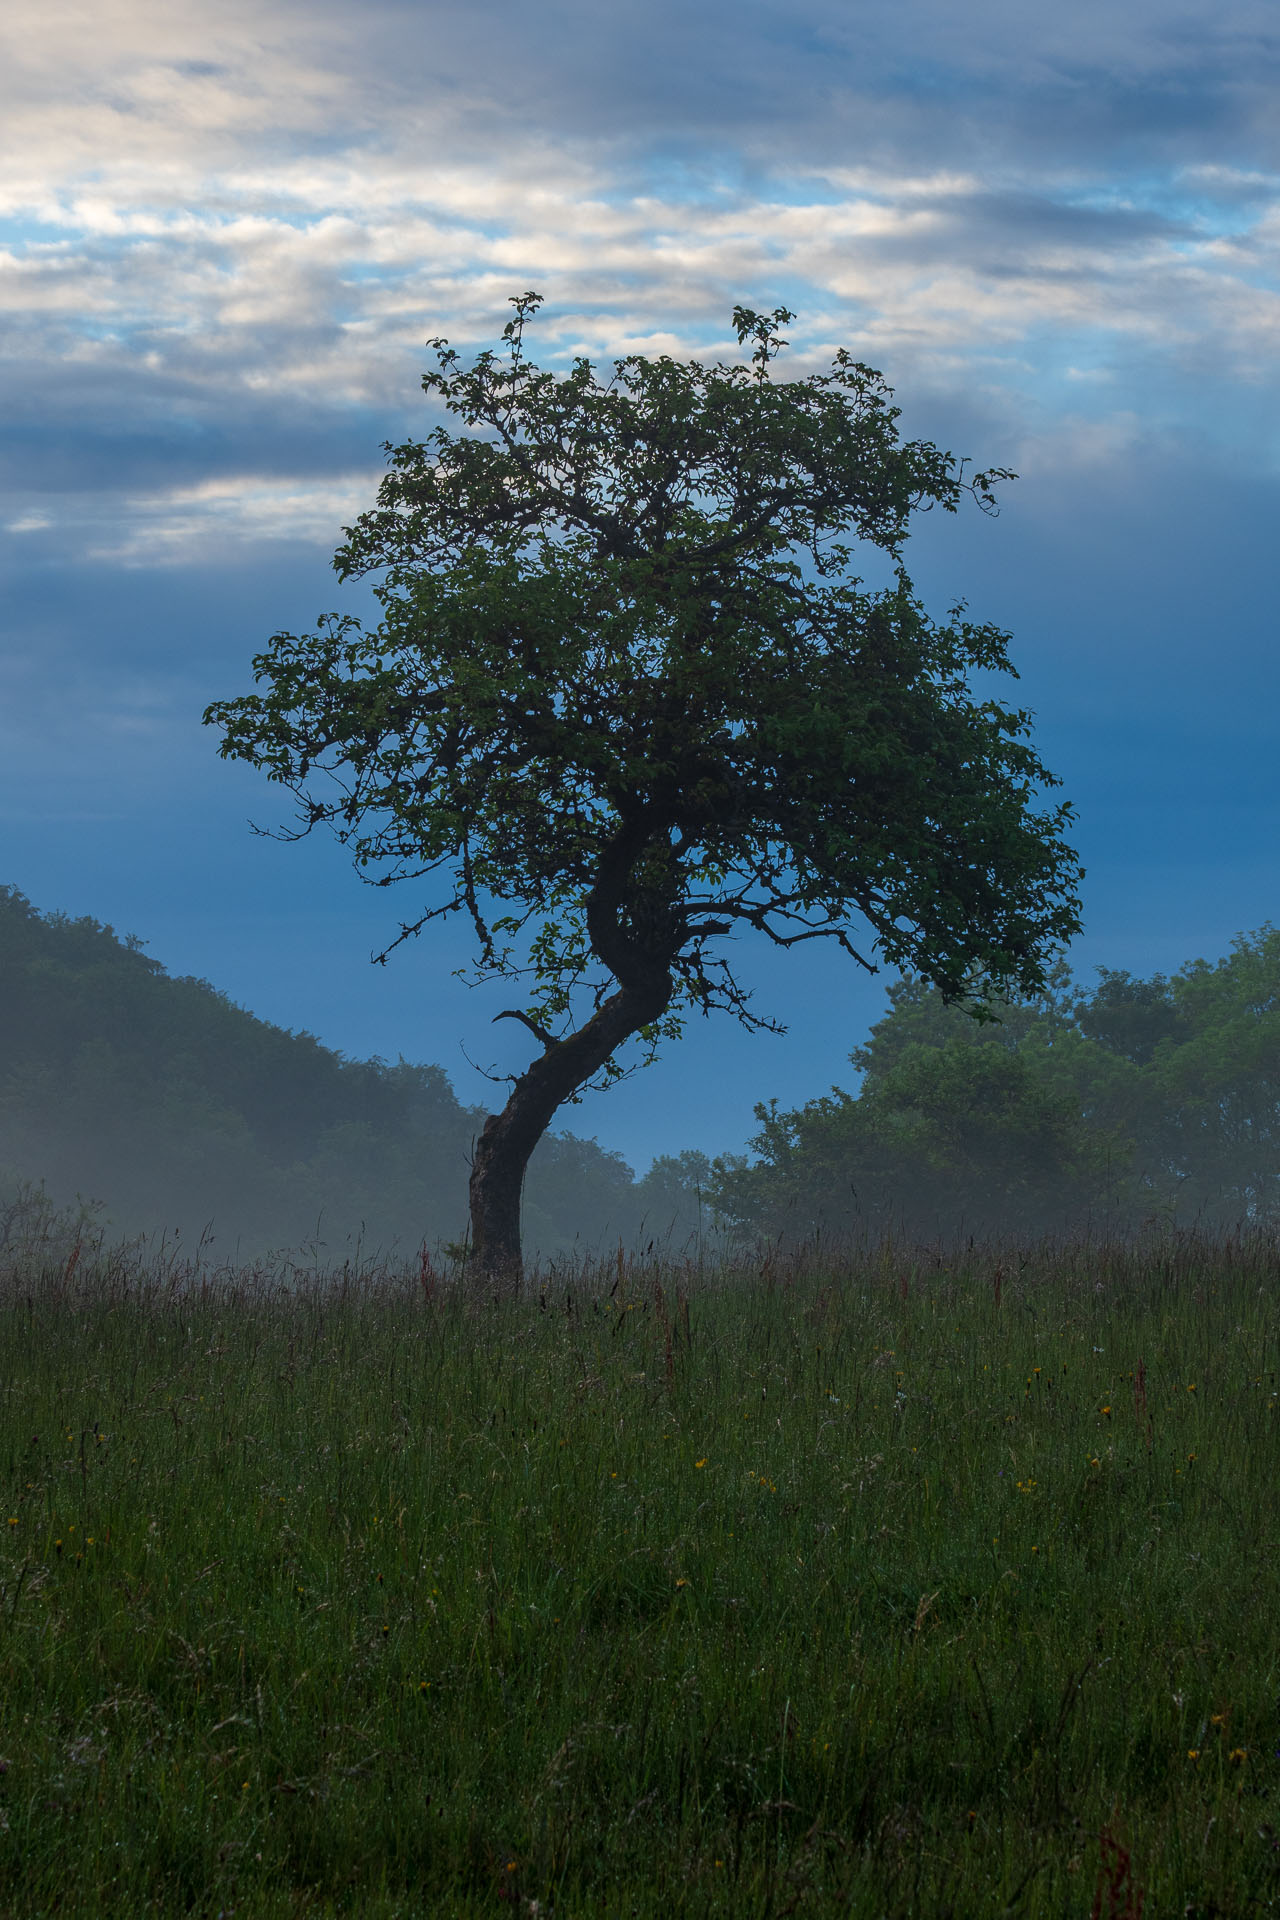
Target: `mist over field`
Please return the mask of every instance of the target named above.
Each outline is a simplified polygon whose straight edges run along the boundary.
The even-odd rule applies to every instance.
[[[115,1242],[141,1236],[222,1269],[282,1251],[322,1268],[379,1260],[411,1264],[465,1238],[467,1171],[484,1110],[463,1108],[439,1066],[345,1060],[313,1039],[259,1022],[199,978],[172,979],[141,947],[91,920],[38,916],[20,894],[0,888],[0,1255],[87,1205],[85,1230]],[[705,1155],[661,1160],[639,1182],[622,1159],[562,1131],[545,1140],[530,1172],[525,1211],[529,1247],[544,1258],[591,1254],[621,1243],[679,1251],[699,1234]]]
[[[1280,1206],[1280,931],[1238,937],[1227,957],[1146,980],[1113,969],[1087,989],[1060,969],[1043,997],[1003,1007],[1000,1020],[982,1026],[920,983],[902,979],[865,1045],[830,1069],[845,1085],[793,1111],[759,1102],[750,1152],[712,1155],[679,1144],[641,1170],[572,1131],[573,1108],[535,1154],[524,1193],[524,1241],[541,1268],[614,1254],[700,1263],[750,1249],[900,1243],[905,1249],[1088,1238],[1182,1228],[1223,1233],[1274,1226]],[[408,1264],[466,1242],[468,1173],[484,1109],[463,1107],[439,1065],[354,1061],[244,1013],[203,979],[173,978],[139,946],[88,919],[40,915],[14,889],[0,892],[0,1256],[11,1258],[55,1221],[75,1244],[75,1201],[91,1203],[84,1231],[116,1242],[141,1235],[220,1269],[286,1251],[320,1269],[369,1260]]]

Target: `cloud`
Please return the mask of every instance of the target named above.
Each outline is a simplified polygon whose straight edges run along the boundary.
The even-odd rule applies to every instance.
[[[422,199],[428,182],[464,217],[520,225],[541,188],[581,190],[590,177],[696,187],[719,170],[767,178],[810,166],[864,168],[877,175],[958,168],[992,182],[1036,171],[1080,178],[1115,175],[1117,154],[1100,137],[1106,127],[1130,161],[1237,165],[1244,150],[1255,169],[1271,147],[1269,102],[1279,61],[1270,5],[1233,0],[1213,11],[1144,0],[1123,7],[1084,3],[1062,12],[982,0],[958,13],[949,0],[877,0],[854,11],[834,0],[808,0],[780,15],[757,0],[680,9],[665,0],[588,9],[582,0],[553,0],[533,11],[496,0],[421,6],[378,0],[356,14],[332,0],[258,6],[107,0],[91,10],[14,5],[3,129],[8,206],[109,227],[123,206],[234,209],[238,204],[403,206]]]
[[[370,503],[380,476],[376,470],[320,484],[308,477],[272,478],[232,475],[127,501],[118,517],[131,526],[127,542],[86,543],[86,559],[120,565],[178,565],[195,561],[206,563],[212,547],[288,540],[333,548],[336,530],[353,519]]]
[[[464,348],[495,342],[513,293],[534,285],[547,295],[533,350],[549,364],[635,352],[737,356],[727,319],[736,299],[796,309],[783,375],[820,368],[841,345],[886,370],[901,392],[907,427],[1029,475],[1070,474],[1077,489],[1141,469],[1154,438],[1267,471],[1274,461],[1273,379],[1280,319],[1280,161],[1270,109],[1280,56],[1270,0],[1231,0],[1213,11],[1155,0],[1030,10],[1012,0],[876,0],[687,6],[554,0],[533,11],[504,0],[374,0],[357,15],[335,1],[56,0],[10,8],[0,73],[1,557],[28,583],[77,566],[92,580],[217,565],[259,578],[263,553],[323,556],[377,486],[380,441],[426,432],[433,417],[417,391],[429,334],[446,333]]]

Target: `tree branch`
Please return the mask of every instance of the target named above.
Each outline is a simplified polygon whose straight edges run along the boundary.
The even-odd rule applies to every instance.
[[[551,1049],[556,1043],[553,1036],[530,1016],[521,1010],[511,1009],[500,1012],[493,1017],[494,1023],[505,1018],[512,1018],[522,1023],[538,1039],[545,1049]]]

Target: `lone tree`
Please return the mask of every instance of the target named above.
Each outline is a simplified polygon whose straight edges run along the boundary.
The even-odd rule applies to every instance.
[[[928,441],[901,442],[890,387],[842,349],[826,373],[780,383],[769,372],[792,313],[733,310],[738,343],[754,342],[750,367],[625,356],[604,382],[584,357],[560,378],[527,360],[523,340],[542,298],[517,296],[502,353],[483,352],[467,367],[442,338],[423,385],[463,427],[392,447],[376,507],[360,516],[334,558],[341,580],[378,573],[379,625],[333,614],[309,634],[278,633],[253,663],[259,693],[210,706],[204,718],[223,729],[222,755],[253,762],[298,798],[297,836],[328,825],[374,884],[447,874],[448,891],[386,949],[452,912],[468,914],[479,946],[473,977],[521,978],[527,1004],[511,1010],[540,1048],[476,1143],[470,1186],[472,1266],[498,1291],[519,1287],[521,1182],[532,1151],[562,1104],[624,1072],[618,1050],[635,1037],[647,1059],[690,1010],[727,1009],[751,1028],[782,1029],[754,1012],[720,942],[745,927],[784,947],[828,938],[870,969],[855,939],[979,1014],[988,995],[1040,988],[1051,952],[1078,929],[1078,864],[1064,837],[1072,809],[1040,799],[1056,782],[1028,743],[1030,716],[971,688],[972,673],[1011,672],[1005,631],[968,622],[960,605],[939,625],[924,612],[901,560],[911,514],[971,497],[988,512],[1004,470],[974,474]],[[887,555],[892,585],[872,591],[853,572],[851,538]]]

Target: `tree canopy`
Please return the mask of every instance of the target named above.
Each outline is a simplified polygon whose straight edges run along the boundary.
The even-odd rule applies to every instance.
[[[471,1191],[476,1262],[493,1277],[519,1278],[519,1189],[529,1154],[559,1106],[597,1076],[616,1076],[624,1042],[675,1036],[687,1012],[725,1009],[753,1027],[777,1024],[753,1008],[723,941],[746,928],[782,946],[827,938],[869,967],[877,956],[931,981],[946,1001],[981,1010],[989,994],[1038,990],[1051,952],[1078,929],[1077,862],[1066,840],[1071,808],[1042,798],[1055,781],[1030,743],[1031,715],[972,688],[973,676],[1011,672],[1007,633],[953,608],[938,622],[920,604],[902,558],[912,515],[972,498],[989,510],[1004,470],[975,473],[928,441],[902,441],[890,388],[842,349],[827,372],[783,383],[770,376],[790,313],[734,309],[736,338],[753,344],[750,366],[624,356],[603,381],[584,357],[560,377],[530,363],[523,340],[541,298],[518,296],[501,355],[485,350],[468,367],[442,338],[423,387],[459,425],[395,447],[375,506],[350,528],[334,562],[342,579],[375,575],[379,624],[335,614],[305,634],[278,633],[253,663],[259,691],[209,708],[226,756],[249,760],[298,797],[297,833],[332,828],[376,885],[431,879],[440,893],[399,929],[405,939],[445,914],[467,913],[475,931],[478,975],[519,978],[525,998],[512,1010],[542,1047],[478,1142]],[[856,548],[888,557],[892,583],[872,590],[855,570]]]

